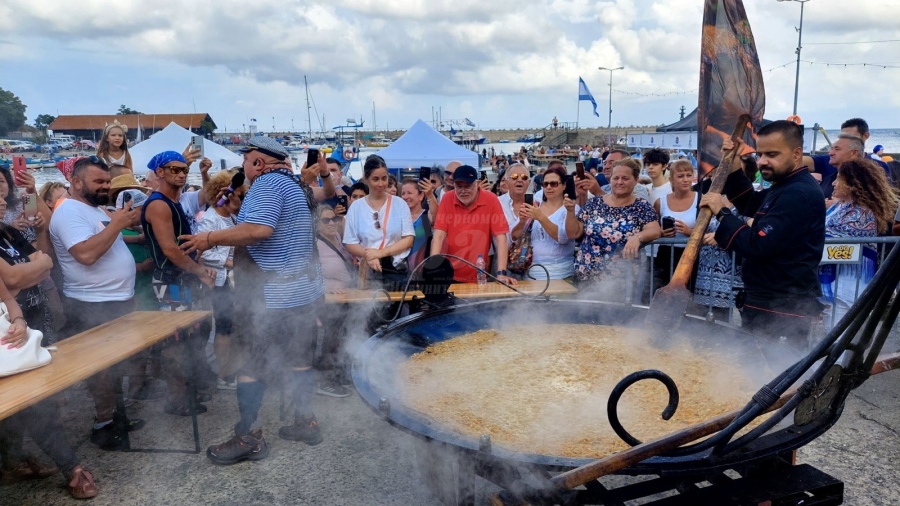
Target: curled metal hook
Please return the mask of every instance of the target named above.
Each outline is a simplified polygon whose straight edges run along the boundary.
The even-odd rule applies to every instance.
[[[633,384],[646,379],[655,379],[661,382],[667,388],[669,396],[668,404],[661,415],[664,420],[669,420],[676,412],[679,402],[679,393],[675,382],[666,374],[658,370],[642,370],[630,374],[621,380],[612,390],[607,405],[607,414],[611,427],[620,438],[631,446],[636,446],[643,443],[633,436],[623,427],[618,418],[617,405],[624,392]]]

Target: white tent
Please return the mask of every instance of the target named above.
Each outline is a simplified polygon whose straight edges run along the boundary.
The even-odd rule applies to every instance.
[[[398,139],[389,146],[376,153],[384,159],[390,169],[415,168],[437,164],[445,165],[454,160],[478,168],[479,164],[478,154],[456,144],[420,119],[413,126]]]
[[[129,149],[136,175],[146,174],[148,162],[158,153],[170,150],[182,153],[189,144],[194,134],[172,122],[165,128],[146,140]],[[211,172],[219,170],[221,166],[221,160],[225,160],[225,166],[229,168],[241,166],[243,160],[243,156],[215,143],[208,139],[204,139],[204,156],[210,159],[213,165]],[[199,160],[191,166],[192,171],[199,171]]]

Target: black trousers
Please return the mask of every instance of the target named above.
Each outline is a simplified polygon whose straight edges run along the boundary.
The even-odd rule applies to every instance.
[[[808,348],[808,338],[810,330],[814,321],[813,317],[778,312],[746,304],[741,309],[742,328],[753,334],[773,343],[781,342],[783,338],[790,347],[804,354]]]

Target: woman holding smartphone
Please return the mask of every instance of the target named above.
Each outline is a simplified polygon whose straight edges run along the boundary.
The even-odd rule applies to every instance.
[[[415,236],[408,260],[410,270],[415,269],[427,256],[430,250],[429,242],[431,237],[431,233],[438,206],[437,198],[434,196],[433,187],[428,179],[415,179],[409,178],[402,181],[401,192],[401,197],[408,205],[415,232]],[[428,210],[423,209],[423,205],[426,199],[428,200]]]
[[[672,166],[670,173],[670,181],[672,192],[657,199],[653,207],[662,220],[662,237],[687,239],[691,234],[696,221],[699,193],[693,191],[693,167],[691,163],[685,160],[678,160]],[[657,286],[665,286],[671,278],[671,266],[677,265],[684,250],[684,245],[676,245],[675,247],[661,246],[658,251],[655,266],[662,284]]]
[[[389,177],[387,167],[383,159],[377,156],[369,156],[363,167],[364,179],[369,189],[369,194],[351,203],[346,219],[343,242],[352,254],[367,264],[388,290],[402,289],[408,273],[407,257],[413,244],[415,234],[409,209],[406,203],[401,198],[388,193]]]
[[[526,230],[527,224],[531,222],[530,229],[533,252],[533,263],[542,265],[548,270],[533,266],[526,274],[531,278],[541,280],[546,279],[549,274],[549,279],[562,279],[571,278],[574,273],[574,254],[575,244],[565,232],[566,210],[564,206],[566,171],[561,167],[555,166],[545,171],[542,185],[546,201],[535,204],[522,203],[519,223],[511,230],[512,240],[518,240]],[[581,210],[576,207],[575,214]]]

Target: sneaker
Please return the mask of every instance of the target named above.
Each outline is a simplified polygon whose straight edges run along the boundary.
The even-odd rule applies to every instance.
[[[190,416],[192,415],[190,407],[186,399],[182,401],[167,402],[163,409],[166,414],[181,416]],[[194,406],[196,415],[206,413],[208,409],[205,405],[198,402],[195,402]]]
[[[343,398],[349,396],[350,392],[348,389],[337,382],[329,380],[319,383],[316,393],[322,395],[338,398]]]
[[[166,387],[158,382],[148,379],[135,391],[128,396],[129,399],[140,400],[155,400],[164,397],[166,393]]]
[[[256,461],[261,460],[267,457],[269,453],[269,447],[264,438],[260,429],[249,434],[240,436],[236,435],[222,444],[210,446],[207,450],[207,457],[214,463],[220,465],[230,465],[235,464],[244,460]]]
[[[109,423],[98,429],[92,427],[90,441],[104,451],[116,451],[120,449],[123,442],[120,434],[120,430],[116,423]]]
[[[294,441],[301,441],[311,446],[321,443],[323,439],[315,416],[310,417],[295,417],[295,422],[291,425],[281,427],[279,431],[279,436],[283,439]]]
[[[219,378],[216,382],[216,388],[220,390],[237,390],[237,384],[236,380],[229,382],[223,379]]]

